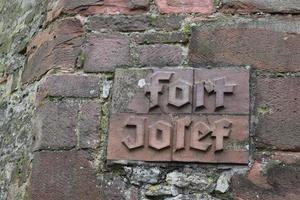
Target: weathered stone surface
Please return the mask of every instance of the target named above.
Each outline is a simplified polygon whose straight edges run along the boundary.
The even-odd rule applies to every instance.
[[[75,147],[77,143],[76,128],[77,114],[79,107],[77,103],[73,103],[64,101],[55,102],[47,101],[36,110],[35,124],[35,143],[34,148],[35,150],[50,149],[70,149]]]
[[[102,72],[113,71],[117,67],[126,66],[130,65],[130,59],[129,40],[127,37],[119,35],[100,35],[92,34],[94,35],[89,35],[88,39],[88,43],[85,51],[86,59],[84,65],[84,72]]]
[[[184,19],[182,16],[178,15],[153,15],[155,16],[151,16],[149,20],[151,21],[151,26],[152,24],[153,28],[158,29],[169,31],[173,30],[177,30],[181,28],[181,23],[182,23]]]
[[[272,159],[275,160],[286,163],[286,164],[290,164],[294,163],[298,160],[300,160],[300,153],[298,152],[282,152],[278,151],[280,152],[274,152],[274,155],[272,155]]]
[[[208,69],[202,68],[200,69],[195,69],[194,78],[195,84],[200,84],[204,82],[204,101],[202,106],[195,104],[193,109],[195,113],[212,113],[243,114],[249,114],[249,102],[250,104],[249,95],[249,70],[242,68],[218,68]],[[207,83],[212,83],[221,78],[224,78],[224,88],[218,91],[218,86],[214,85],[214,92],[207,91]],[[234,85],[233,92],[229,93],[225,92],[224,93],[226,86],[229,87],[230,85]],[[218,108],[216,104],[221,101],[223,101],[223,106],[219,107]],[[194,101],[197,101],[197,95],[194,95]],[[219,86],[223,87],[222,85]]]
[[[147,16],[136,15],[134,16],[117,16],[119,17],[113,16],[94,16],[89,18],[88,26],[90,30],[95,30],[110,29],[116,31],[143,31],[149,28],[150,26],[150,21],[149,21]]]
[[[137,47],[137,51],[139,56],[139,61],[142,66],[151,66],[155,67],[170,66],[177,66],[181,64],[183,57],[182,53],[182,49],[180,47],[171,45],[160,45],[156,44],[158,45],[142,45]]]
[[[51,75],[46,78],[45,81],[40,84],[38,89],[37,100],[39,101],[46,97],[75,97],[92,98],[96,98],[100,96],[100,77],[92,75]]]
[[[110,30],[117,31],[127,32],[134,31],[143,31],[151,29],[171,31],[172,30],[176,30],[180,29],[182,21],[183,21],[183,17],[175,15],[166,16],[162,15],[157,15],[149,16],[145,15],[123,16],[125,15],[119,16],[113,16],[95,16],[89,17],[88,24],[88,28],[92,30],[100,31],[108,29]]]
[[[207,14],[211,14],[213,10],[213,2],[210,0],[155,0],[156,3],[161,13],[196,13]]]
[[[30,163],[31,158],[33,133],[32,126],[32,121],[34,109],[34,89],[28,87],[28,89],[15,93],[14,95],[6,99],[0,99],[0,192],[0,199],[21,199],[25,197],[26,187],[30,170]]]
[[[81,104],[80,110],[78,118],[79,143],[79,147],[82,148],[96,148],[99,146],[100,140],[100,121],[101,105],[100,101],[85,101],[85,102]]]
[[[154,197],[165,196],[175,196],[179,195],[179,193],[176,187],[171,185],[165,184],[159,184],[155,185],[150,185],[146,186],[146,190],[145,195],[149,197]]]
[[[139,69],[133,68],[129,70],[127,69],[117,69],[115,73],[114,86],[113,90],[112,107],[111,109],[112,113],[124,112],[128,112],[130,113],[134,112],[139,113],[147,113],[149,105],[149,99],[145,95],[144,89],[146,82],[145,77],[153,71],[149,69]]]
[[[299,115],[300,105],[299,98],[300,100],[300,77],[273,78],[263,77],[258,77],[256,88],[256,113],[258,117],[257,129],[255,136],[255,143],[260,147],[274,149],[272,148],[283,150],[291,150],[296,151],[300,150],[300,137],[299,133],[300,127]]]
[[[192,28],[192,33],[191,42],[189,48],[189,62],[194,66],[219,65],[252,65],[258,69],[274,71],[300,71],[299,65],[300,59],[298,55],[300,51],[299,44],[300,41],[299,20],[287,18],[283,19],[267,18],[269,19],[262,19],[252,20],[240,19],[204,24],[197,28],[197,27]]]
[[[79,102],[68,100],[55,100],[51,101],[47,100],[40,104],[37,110],[34,122],[35,136],[34,150],[57,149],[71,149],[79,145],[78,148],[96,148],[99,144],[100,109],[100,102],[90,100]]]
[[[27,48],[28,59],[22,76],[22,83],[30,83],[41,78],[47,72],[52,69],[62,69],[72,71],[76,64],[78,55],[80,54],[80,47],[82,43],[82,39],[83,29],[82,25],[80,21],[74,18],[66,18],[59,21],[52,26],[46,30],[38,34],[32,41]]]
[[[126,179],[120,176],[113,173],[107,173],[101,176],[100,177],[100,188],[101,200],[138,200],[138,188],[131,186],[128,188]]]
[[[154,197],[158,198],[163,197],[164,199],[175,200],[186,200],[193,199],[210,200],[214,198],[209,195],[205,195],[202,193],[211,193],[215,187],[214,178],[210,177],[213,176],[209,170],[203,170],[200,168],[191,169],[187,167],[180,171],[176,170],[172,170],[165,175],[164,181],[159,184],[146,185],[145,190],[145,195],[149,197]]]
[[[48,13],[47,20],[51,21],[58,17],[59,15],[64,14],[77,14],[79,13],[84,15],[107,14],[136,14],[141,13],[147,10],[149,5],[149,0],[86,0],[60,0],[52,10]]]
[[[142,166],[139,166],[135,167],[131,167],[133,168],[128,167],[124,167],[126,172],[127,172],[128,176],[127,176],[131,183],[135,185],[140,185],[145,183],[152,184],[158,183],[161,174],[161,170],[158,167],[148,168]]]
[[[136,33],[132,36],[135,42],[139,44],[145,44],[162,43],[184,43],[188,42],[188,37],[186,34],[179,32],[163,33],[157,32],[159,33]]]
[[[291,164],[271,164],[265,168],[266,172],[261,171],[260,173],[265,174],[259,176],[254,179],[250,179],[242,175],[237,175],[233,177],[232,181],[232,185],[236,199],[253,200],[253,199],[276,200],[280,200],[284,199],[287,200],[291,200],[298,199],[300,196],[299,184],[300,171],[300,167],[299,162]],[[268,185],[268,188],[258,184],[263,177]]]
[[[30,199],[34,200],[38,200],[42,199],[47,200],[72,199],[77,200],[87,199],[94,200],[101,198],[97,186],[94,170],[89,162],[89,155],[83,151],[69,151],[67,152],[39,152],[34,155],[33,168],[29,192],[30,194]]]
[[[236,12],[245,13],[259,12],[276,13],[299,13],[300,11],[300,2],[297,0],[284,0],[286,1],[278,0],[222,0],[222,5],[221,9],[222,11],[232,13]]]
[[[188,189],[195,192],[206,191],[212,191],[215,185],[214,184],[205,173],[199,172],[192,172],[194,173],[188,172],[184,172],[174,171],[172,172],[167,174],[166,177],[166,181],[168,184],[173,185],[179,188],[190,188]]]
[[[198,193],[200,194],[179,194],[178,196],[174,197],[167,198],[164,200],[217,200],[219,199],[215,198],[208,194],[204,194]]]

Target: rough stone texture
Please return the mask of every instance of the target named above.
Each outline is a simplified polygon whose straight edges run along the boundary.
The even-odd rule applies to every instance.
[[[87,25],[89,29],[98,31],[102,31],[107,29],[110,30],[126,32],[133,31],[143,31],[151,29],[170,31],[173,30],[177,30],[181,27],[181,23],[183,20],[183,16],[173,15],[166,16],[162,15],[155,15],[151,16],[143,15],[125,16],[123,15],[121,16],[94,16],[90,17]]]
[[[0,13],[1,11],[0,22],[0,66],[6,66],[7,73],[12,73],[17,70],[23,67],[25,62],[26,56],[24,54],[26,50],[26,46],[33,36],[40,28],[44,20],[44,16],[48,2],[47,1],[27,0],[15,0],[7,1],[1,0],[0,5]]]
[[[137,49],[139,57],[139,61],[142,66],[162,67],[165,66],[177,66],[181,64],[183,58],[182,54],[182,50],[180,47],[171,45],[142,45],[137,47]]]
[[[300,11],[300,2],[297,0],[284,0],[286,1],[278,0],[222,0],[222,6],[221,10],[225,12],[229,12],[232,13],[236,12],[243,13],[261,12],[274,13],[299,13]]]
[[[299,162],[291,164],[279,163],[275,163],[267,165],[264,170],[263,168],[258,172],[264,175],[260,175],[254,179],[250,179],[242,175],[236,175],[232,180],[232,186],[234,190],[235,198],[238,199],[251,200],[255,199],[274,200],[279,200],[283,199],[288,200],[292,200],[299,199],[300,195],[300,191],[298,186],[300,174],[300,167]],[[261,180],[265,181],[267,185],[263,185],[259,184]],[[252,168],[252,170],[258,170],[253,168]]]
[[[113,95],[111,110],[112,113],[123,112],[129,112],[144,113],[148,112],[148,108],[144,106],[149,104],[149,99],[144,95],[145,77],[153,71],[149,69],[138,69],[134,68],[129,70],[125,69],[117,69],[115,73],[115,77],[114,82],[115,82],[112,97]]]
[[[22,92],[14,94],[9,98],[0,100],[0,192],[0,200],[11,199],[20,199],[24,198],[30,172],[30,162],[32,138],[33,138],[31,121],[34,109],[34,91],[31,87]]]
[[[138,198],[137,188],[133,186],[129,188],[127,187],[127,183],[126,179],[118,175],[116,175],[112,173],[107,173],[100,178],[100,192],[101,200],[137,200]]]
[[[43,22],[48,1],[24,0],[14,0],[8,1],[0,0],[0,91],[0,199],[4,200],[8,199],[13,200],[26,198],[26,188],[28,184],[28,180],[30,173],[32,135],[32,126],[31,121],[34,110],[34,96],[35,86],[27,88],[21,91],[15,91],[20,88],[19,79],[20,72],[24,66],[26,58],[26,46],[36,32],[40,29]]]
[[[95,172],[89,161],[89,155],[82,151],[71,151],[67,152],[39,152],[35,154],[33,164],[29,194],[31,200],[38,200],[43,199],[48,200],[71,199],[77,200],[86,199],[94,200],[99,199],[99,190],[97,187],[97,182],[95,176]]]
[[[35,138],[35,150],[50,149],[71,149],[75,147],[77,138],[76,135],[76,125],[77,113],[79,109],[78,104],[74,103],[62,102],[64,101],[58,102],[47,101],[36,110],[35,128],[36,135]]]
[[[196,13],[207,14],[211,14],[213,10],[213,1],[209,0],[155,0],[156,3],[161,13]]]
[[[71,149],[77,146],[79,148],[96,148],[99,144],[99,137],[98,139],[100,122],[100,103],[97,101],[85,101],[80,103],[72,100],[54,100],[52,101],[46,100],[38,107],[34,121],[35,135],[35,143],[34,148],[35,150],[56,149]]]
[[[100,97],[100,77],[92,75],[51,75],[44,80],[38,87],[37,100],[40,101],[46,97],[75,97],[92,98],[96,98]]]
[[[188,36],[185,34],[180,32],[162,33],[158,32],[160,33],[136,33],[132,35],[133,38],[136,43],[141,44],[145,44],[162,43],[187,43],[188,41]]]
[[[124,167],[128,175],[128,178],[132,184],[136,185],[140,185],[144,183],[151,184],[159,183],[158,182],[161,174],[161,170],[157,167],[151,168],[147,168],[142,166],[138,166],[134,168],[126,167]]]
[[[202,7],[202,1],[188,0],[168,0],[166,7],[168,12],[183,12],[179,14],[159,14],[163,9],[153,0],[51,0],[47,1],[27,0],[0,0],[0,192],[0,200],[9,200],[32,199],[26,192],[38,191],[42,196],[36,199],[94,199],[89,192],[97,191],[97,199],[154,200],[220,200],[239,199],[290,200],[299,199],[299,154],[296,134],[299,129],[294,111],[298,106],[293,97],[298,99],[297,92],[291,92],[292,87],[298,89],[293,77],[298,73],[279,73],[275,71],[299,71],[298,47],[299,23],[299,3],[295,0],[282,1],[278,0],[215,0],[216,9],[214,14],[206,17],[203,13],[187,14],[196,10],[198,6]],[[106,159],[107,138],[111,98],[110,90],[113,84],[113,75],[133,83],[134,87],[119,85],[118,105],[115,110],[127,109],[128,101],[136,94],[136,90],[144,91],[145,82],[142,70],[131,77],[131,71],[123,74],[103,73],[95,75],[101,77],[100,91],[90,93],[90,88],[97,87],[91,72],[81,77],[85,73],[81,68],[88,61],[78,46],[84,46],[82,37],[105,32],[109,35],[122,35],[132,41],[129,45],[132,60],[123,67],[141,67],[136,49],[140,44],[167,44],[181,48],[183,58],[182,67],[190,67],[186,59],[188,40],[191,27],[200,25],[204,32],[208,26],[213,30],[208,33],[218,41],[225,41],[223,50],[213,43],[212,49],[219,49],[227,60],[221,62],[219,57],[208,56],[210,60],[216,59],[219,61],[206,63],[197,61],[194,66],[219,67],[226,65],[253,65],[250,83],[253,103],[266,102],[259,107],[252,107],[251,123],[259,125],[251,128],[251,134],[259,133],[250,140],[257,138],[265,143],[256,141],[250,145],[251,154],[250,171],[245,175],[238,175],[231,181],[231,177],[240,166],[208,165],[173,163],[138,163],[123,161],[109,163]],[[79,109],[56,112],[62,114],[75,113],[76,117],[69,118],[75,125],[75,133],[74,147],[85,150],[92,156],[87,158],[86,153],[66,150],[45,149],[37,152],[32,157],[32,145],[34,137],[33,123],[40,121],[33,118],[36,108],[38,113],[50,101]],[[268,83],[271,97],[265,91],[264,96],[268,96],[268,100],[259,100],[258,90],[255,86],[257,69],[267,69],[273,71],[272,75],[285,77],[283,81]],[[39,102],[38,107],[34,106],[38,83],[33,81],[42,79],[46,81],[48,76],[52,87],[50,94]],[[276,123],[282,127],[280,136],[275,130],[274,138],[269,132],[259,131]],[[59,121],[53,117],[50,111],[45,116],[56,121],[63,129],[67,124],[62,124],[65,118]],[[41,66],[43,70],[30,69],[29,60],[35,57],[34,65]],[[241,42],[234,49],[231,45],[237,45],[231,37]],[[282,139],[285,129],[289,130],[287,137]],[[29,188],[30,179],[38,180]],[[41,156],[41,154],[62,155],[67,156]],[[216,27],[224,28],[224,32],[216,31]],[[68,21],[67,25],[58,25],[62,21]],[[246,29],[237,34],[234,29]],[[263,121],[265,116],[271,116],[269,121]],[[20,84],[21,76],[23,83],[34,83],[29,85]],[[282,97],[274,92],[282,90]],[[37,171],[41,165],[47,170]],[[108,63],[112,63],[117,58],[111,58]],[[44,159],[48,159],[42,164],[36,164]],[[82,165],[88,166],[87,170],[81,169]],[[53,74],[57,74],[56,80],[52,79]],[[285,85],[289,78],[292,84]],[[267,73],[259,71],[265,78]],[[25,64],[26,81],[23,73]],[[233,14],[225,16],[224,11]],[[47,191],[57,189],[57,193]],[[291,135],[295,141],[288,140]],[[234,142],[229,148],[236,147]],[[97,60],[95,66],[100,68]],[[81,29],[84,23],[85,32]],[[271,109],[264,104],[272,105]],[[48,54],[48,50],[56,55]],[[280,106],[272,106],[273,102]],[[95,53],[94,58],[101,54]],[[196,40],[190,40],[193,45]],[[248,52],[242,55],[238,52]],[[260,125],[261,121],[267,126]],[[234,190],[236,196],[231,195]],[[233,183],[227,188],[229,182]],[[244,167],[244,172],[249,168]],[[286,105],[291,102],[292,106]],[[97,179],[99,183],[93,182]]]
[[[47,20],[51,21],[63,14],[77,14],[79,13],[84,15],[107,14],[136,14],[141,13],[147,10],[149,5],[149,0],[86,0],[88,1],[82,0],[59,0],[52,10],[48,13]]]
[[[256,114],[258,118],[257,129],[255,135],[255,143],[260,147],[274,149],[300,151],[300,138],[299,132],[300,128],[299,115],[300,104],[299,102],[300,96],[299,92],[300,88],[300,77],[288,77],[284,78],[280,77],[274,78],[262,77],[258,77],[255,93],[256,93]]]
[[[100,134],[100,129],[101,105],[99,101],[87,101],[83,103],[82,102],[78,118],[79,143],[79,147],[82,148],[97,148],[99,145],[100,139],[99,132]]]
[[[25,69],[22,75],[22,83],[30,83],[36,80],[38,80],[51,69],[58,69],[58,68],[72,71],[76,65],[77,59],[80,53],[80,47],[82,43],[82,38],[83,30],[82,25],[80,21],[74,18],[67,18],[57,22],[52,26],[46,30],[38,34],[31,42],[27,48],[28,59],[26,65]]]
[[[245,20],[239,19],[213,23],[205,24],[198,28],[196,27],[192,29],[192,35],[189,50],[189,60],[191,65],[195,66],[216,65],[220,66],[225,65],[252,65],[258,69],[274,71],[299,71],[299,57],[298,55],[300,51],[299,45],[300,39],[299,32],[299,20],[288,18],[281,20],[273,18],[267,18],[269,19]]]
[[[117,67],[126,66],[130,65],[130,59],[129,40],[126,36],[116,35],[94,35],[96,34],[88,36],[88,43],[85,51],[86,57],[84,68],[84,72],[102,72],[113,71]]]
[[[188,195],[181,194],[177,195],[179,196],[167,198],[164,200],[219,200],[216,198],[212,197],[212,196],[207,194],[203,194],[199,193],[200,194],[186,194]]]

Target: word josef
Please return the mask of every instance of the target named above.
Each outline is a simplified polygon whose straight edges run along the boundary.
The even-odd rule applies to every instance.
[[[199,121],[193,121],[188,117],[184,117],[176,120],[175,125],[174,146],[174,150],[177,151],[185,148],[185,139],[186,129],[191,126],[190,139],[190,147],[194,149],[206,152],[212,145],[212,143],[203,140],[209,135],[215,139],[215,151],[222,151],[224,138],[229,137],[231,131],[231,127],[232,123],[226,119],[221,119],[214,122],[214,126],[210,127],[203,122]],[[130,150],[138,148],[143,147],[145,143],[145,139],[146,131],[148,131],[148,140],[149,146],[157,150],[160,150],[169,147],[171,144],[171,140],[173,132],[173,126],[169,122],[162,120],[157,121],[151,125],[147,126],[147,117],[131,116],[125,124],[123,133],[128,133],[123,139],[122,143]]]

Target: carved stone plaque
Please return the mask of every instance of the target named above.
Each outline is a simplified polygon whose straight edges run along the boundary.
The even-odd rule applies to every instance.
[[[161,161],[166,162],[174,161],[179,162],[225,163],[248,164],[249,111],[249,71],[243,68],[197,69],[187,69],[169,68],[167,69],[120,69],[116,70],[114,90],[113,91],[112,112],[110,123],[107,159],[112,160]]]

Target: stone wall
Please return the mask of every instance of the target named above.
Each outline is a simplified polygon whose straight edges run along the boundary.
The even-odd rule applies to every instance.
[[[300,104],[300,77],[299,73],[300,33],[300,2],[296,0],[157,0],[67,0],[46,1],[40,0],[0,0],[0,196],[0,200],[39,199],[57,200],[61,199],[154,200],[227,200],[231,199],[244,200],[256,199],[271,200],[294,200],[300,198],[300,124],[299,120]],[[123,68],[124,78],[128,68],[166,67],[181,68],[222,68],[231,66],[249,69],[251,74],[250,83],[250,154],[248,166],[240,165],[129,162],[125,161],[111,162],[106,159],[107,142],[115,73],[115,69]]]

